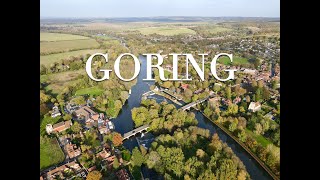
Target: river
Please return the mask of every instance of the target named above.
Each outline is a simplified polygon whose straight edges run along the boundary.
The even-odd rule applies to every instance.
[[[141,56],[139,58],[141,62],[141,69],[140,73],[137,78],[137,83],[133,86],[131,90],[131,94],[129,98],[123,107],[117,118],[111,120],[115,126],[115,130],[123,135],[125,133],[134,129],[134,123],[131,117],[131,109],[140,106],[141,96],[144,92],[150,91],[149,87],[154,84],[154,81],[142,81],[146,76],[146,61],[145,57]],[[192,110],[195,114],[198,121],[198,127],[209,129],[212,135],[213,133],[217,133],[222,141],[227,143],[227,144],[240,159],[245,165],[247,170],[250,175],[251,179],[256,180],[268,180],[273,178],[242,148],[242,147],[224,132],[216,126],[208,119],[199,112],[195,110]],[[124,141],[124,146],[131,151],[133,148],[139,146],[135,138],[131,138]],[[166,99],[157,95],[156,95],[152,96],[158,103]],[[170,103],[173,103],[169,100],[166,100]],[[173,104],[177,107],[179,105]]]

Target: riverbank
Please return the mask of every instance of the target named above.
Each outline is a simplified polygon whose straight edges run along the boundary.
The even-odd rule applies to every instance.
[[[240,141],[226,129],[220,124],[219,124],[210,118],[201,111],[195,107],[193,108],[200,112],[203,116],[210,120],[212,123],[218,127],[225,133],[235,141],[249,154],[256,160],[259,164],[273,179],[277,180],[281,179],[279,177],[275,175],[267,165],[259,158],[244,144]],[[183,100],[182,100],[180,100],[184,102],[185,103],[187,102]]]
[[[266,170],[273,179],[277,180],[281,179],[273,173],[269,167],[267,167],[263,161],[259,158],[244,144],[240,141],[234,136],[224,127],[220,124],[214,121],[206,115],[201,111],[200,111],[204,117],[205,116],[208,119],[213,123],[227,134],[234,140],[244,149],[258,162],[261,166],[262,167]]]

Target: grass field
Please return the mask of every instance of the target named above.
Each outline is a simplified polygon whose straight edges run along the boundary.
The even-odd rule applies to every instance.
[[[55,62],[60,62],[61,59],[66,59],[72,56],[77,57],[88,54],[91,54],[99,52],[104,52],[103,50],[99,49],[89,49],[85,50],[80,50],[67,52],[54,54],[46,55],[40,55],[40,64],[46,65],[46,66],[51,64]]]
[[[147,28],[143,28],[135,29],[141,32],[142,34],[146,35],[153,34],[153,33],[166,36],[170,36],[182,34],[196,34],[196,32],[190,29],[181,27],[151,27]]]
[[[213,34],[219,33],[222,32],[228,32],[232,30],[233,29],[226,28],[224,27],[214,26],[209,28],[206,30]]]
[[[74,50],[89,49],[97,48],[100,46],[98,42],[96,40],[92,39],[82,39],[78,40],[63,41],[45,42],[40,42],[40,54],[58,53],[70,51]]]
[[[103,93],[104,91],[104,90],[97,87],[89,87],[91,88],[87,88],[81,89],[77,91],[76,92],[75,94],[76,96],[81,95],[88,95],[86,94],[95,95],[99,95]]]
[[[51,90],[53,92],[51,93],[57,94],[63,90],[68,84],[71,85],[77,82],[78,81],[77,78],[80,74],[85,75],[86,71],[83,69],[76,71],[71,71],[58,73],[46,75],[41,75],[40,77],[40,81],[41,83],[48,82],[49,84],[46,88],[47,91]]]
[[[267,139],[263,136],[262,135],[258,135],[247,129],[246,128],[246,133],[252,137],[260,144],[264,147],[267,147],[268,144],[272,144],[272,142]]]
[[[89,37],[82,36],[78,35],[65,34],[59,33],[49,33],[41,32],[40,35],[40,42],[45,41],[59,41],[74,40],[85,39],[89,39]]]
[[[233,57],[233,62],[231,63],[230,59],[228,57],[224,56],[222,57],[221,57],[216,61],[219,63],[226,65],[238,65],[245,64],[249,64],[248,59],[240,57],[234,56]]]
[[[40,139],[40,170],[47,168],[51,166],[59,163],[63,161],[64,159],[64,154],[57,141],[55,137],[54,139],[48,138],[43,138],[43,136],[41,141]]]

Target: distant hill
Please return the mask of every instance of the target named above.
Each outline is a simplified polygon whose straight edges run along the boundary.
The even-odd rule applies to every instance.
[[[103,18],[41,18],[40,21],[41,24],[45,24],[66,23],[79,23],[100,22],[118,23],[133,22],[146,22],[144,21],[153,22],[202,22],[200,21],[207,22],[222,22],[235,21],[239,22],[240,21],[263,21],[276,22],[280,22],[280,18],[262,17],[192,17],[180,16],[168,17],[164,17],[160,16],[162,17],[135,17]]]

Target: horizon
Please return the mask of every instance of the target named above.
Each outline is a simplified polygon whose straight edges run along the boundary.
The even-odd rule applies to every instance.
[[[133,15],[137,17],[171,16],[183,16],[187,14],[190,16],[215,17],[225,17],[229,16],[234,17],[280,17],[280,0],[257,1],[253,0],[207,0],[200,0],[196,1],[188,0],[156,0],[152,1],[146,0],[138,0],[134,1],[128,0],[107,1],[95,0],[67,0],[69,1],[61,0],[52,1],[46,0],[40,0],[40,17],[70,17],[74,18],[89,17],[107,17],[111,18],[118,17],[132,17]]]

